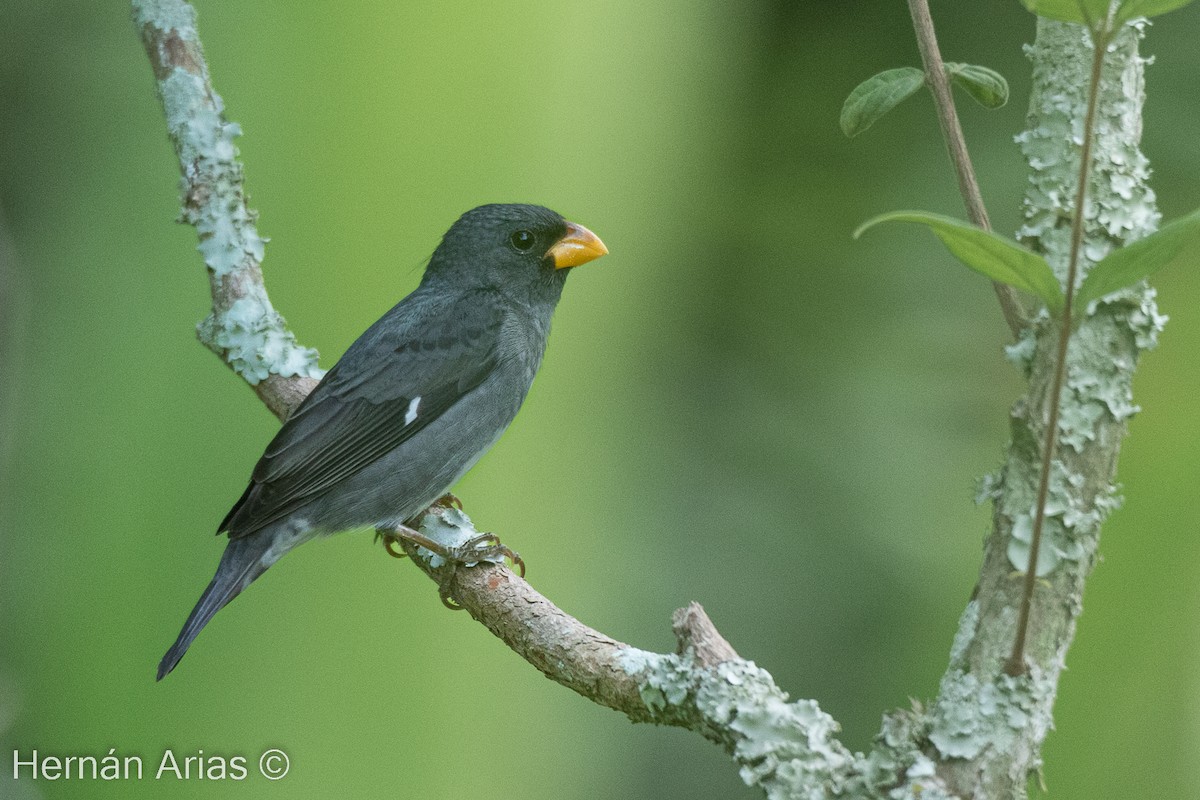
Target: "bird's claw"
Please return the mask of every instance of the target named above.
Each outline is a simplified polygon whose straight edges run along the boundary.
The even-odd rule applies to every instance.
[[[508,559],[519,572],[520,578],[525,576],[525,563],[517,552],[502,544],[495,534],[485,533],[472,538],[454,548],[443,548],[438,554],[444,558],[446,563],[439,581],[439,596],[444,606],[452,610],[463,610],[463,606],[450,594],[450,587],[459,568],[468,564],[476,564],[495,559]]]
[[[394,557],[403,558],[407,556],[402,543],[407,542],[424,548],[444,559],[447,564],[438,571],[439,597],[445,606],[453,610],[463,610],[463,606],[451,596],[450,587],[459,567],[499,559],[508,559],[517,570],[520,577],[524,577],[526,572],[525,563],[517,552],[502,544],[496,534],[486,533],[474,537],[455,547],[447,547],[406,526],[400,526],[390,530],[376,530],[376,539],[382,539],[387,552]]]
[[[496,534],[484,533],[469,540],[458,547],[451,550],[452,555],[447,560],[462,563],[469,563],[481,561],[489,561],[500,558],[507,559],[517,568],[519,577],[525,578],[525,563],[517,552],[502,544]]]
[[[407,558],[407,554],[403,551],[401,543],[404,537],[395,531],[376,529],[374,541],[379,542],[382,538],[384,547],[388,554],[396,558]]]
[[[437,508],[456,508],[460,511],[464,511],[462,500],[452,493],[448,492],[430,505],[430,509]]]

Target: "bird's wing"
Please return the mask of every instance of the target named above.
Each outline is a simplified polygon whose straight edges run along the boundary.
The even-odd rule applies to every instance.
[[[358,339],[277,433],[254,469],[250,486],[219,527],[235,538],[251,533],[289,514],[396,448],[447,411],[488,377],[497,365],[497,346],[504,310],[490,299],[471,296],[452,302],[401,303]]]

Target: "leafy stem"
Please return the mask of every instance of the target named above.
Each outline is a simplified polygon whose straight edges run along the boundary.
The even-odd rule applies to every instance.
[[[934,98],[940,124],[949,154],[956,171],[960,191],[970,220],[984,230],[991,230],[990,223],[953,100],[945,66],[940,53],[927,0],[907,0],[925,72],[925,79]],[[1019,335],[1024,325],[1024,314],[1012,288],[1000,282],[992,282],[1006,321],[1014,336]]]
[[[1035,512],[1016,635],[1012,652],[1005,666],[1005,672],[1012,676],[1024,675],[1028,672],[1024,654],[1033,596],[1037,578],[1037,566],[1044,522],[1052,462],[1057,446],[1061,396],[1067,368],[1067,358],[1072,329],[1073,306],[1084,224],[1084,206],[1090,177],[1096,110],[1104,56],[1116,28],[1113,12],[1114,4],[1105,18],[1090,26],[1093,45],[1093,54],[1080,157],[1079,177],[1072,217],[1071,237],[1055,366],[1050,390],[1039,483],[1035,503]]]

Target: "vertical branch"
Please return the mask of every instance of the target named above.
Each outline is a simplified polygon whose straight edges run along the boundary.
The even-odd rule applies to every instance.
[[[168,134],[181,164],[183,205],[180,220],[197,228],[200,249],[209,272],[213,313],[198,326],[198,338],[253,387],[265,404],[282,420],[307,395],[321,375],[315,350],[300,346],[268,299],[261,270],[265,241],[255,227],[256,213],[247,207],[243,187],[243,171],[234,142],[241,128],[223,118],[223,102],[212,86],[196,27],[194,9],[182,0],[133,0],[133,16],[153,68],[157,89],[166,117]]]
[[[1027,635],[1031,604],[1036,585],[1037,569],[1045,520],[1051,468],[1058,445],[1058,431],[1063,387],[1074,313],[1074,301],[1083,233],[1085,206],[1090,178],[1097,102],[1104,58],[1111,32],[1107,22],[1103,31],[1094,31],[1092,35],[1093,48],[1092,65],[1089,77],[1087,105],[1083,123],[1082,143],[1079,160],[1078,181],[1072,218],[1070,246],[1064,290],[1063,321],[1059,331],[1054,370],[1048,399],[1049,405],[1043,439],[1042,459],[1029,549],[1016,635],[1012,652],[1006,666],[1007,675],[1025,675],[1024,651]]]
[[[909,7],[924,68],[926,82],[932,93],[938,113],[938,119],[950,158],[954,166],[960,191],[969,219],[976,225],[986,230],[991,230],[990,222],[961,127],[938,44],[927,0],[908,0]],[[1019,337],[1025,322],[1023,312],[1012,287],[994,281],[993,286],[1005,319],[1013,335]]]
[[[1029,391],[1012,410],[1012,441],[1000,473],[985,480],[982,494],[994,502],[993,531],[987,542],[977,594],[962,617],[951,660],[929,719],[928,740],[942,757],[936,771],[949,789],[964,796],[1022,797],[1029,774],[1040,766],[1040,748],[1052,723],[1052,708],[1058,682],[1081,609],[1084,584],[1097,556],[1101,523],[1119,502],[1113,481],[1127,419],[1135,412],[1130,384],[1140,354],[1154,345],[1164,320],[1157,314],[1153,290],[1143,285],[1102,301],[1076,331],[1064,368],[1057,433],[1059,445],[1047,470],[1042,470],[1044,419],[1058,364],[1059,326],[1044,316],[1008,354],[1029,378]],[[1089,35],[1081,26],[1038,19],[1037,42],[1029,50],[1035,70],[1027,128],[1018,138],[1030,166],[1021,240],[1044,255],[1064,283],[1069,272],[1072,209],[1061,204],[1076,195],[1093,52]],[[1147,181],[1149,168],[1139,148],[1145,61],[1138,55],[1139,27],[1125,27],[1113,38],[1098,83],[1090,199],[1083,207],[1079,270],[1084,271],[1111,250],[1156,228],[1158,217]],[[1009,675],[1004,671],[1016,636],[1024,585],[1011,574],[1028,567],[1037,571],[1037,587],[1029,610],[1023,674]],[[1030,565],[1030,548],[1041,475],[1048,479],[1041,560]]]

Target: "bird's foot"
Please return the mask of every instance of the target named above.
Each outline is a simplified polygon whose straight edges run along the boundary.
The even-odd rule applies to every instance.
[[[382,540],[386,551],[393,557],[402,559],[407,557],[407,553],[402,548],[402,542],[407,539],[412,540],[409,536],[402,534],[401,531],[423,538],[420,534],[404,526],[400,526],[395,530],[376,528],[374,542]]]
[[[430,509],[437,508],[456,508],[460,511],[464,510],[462,500],[452,493],[448,492],[430,505]]]
[[[495,534],[485,533],[474,537],[455,547],[443,547],[434,551],[446,561],[439,580],[439,596],[445,606],[453,610],[462,610],[463,606],[452,597],[450,587],[459,568],[467,565],[507,558],[517,570],[522,579],[525,574],[525,563],[517,552],[502,544]]]
[[[499,559],[508,559],[523,579],[525,572],[525,563],[517,552],[502,544],[496,535],[487,533],[476,536],[453,548],[444,545],[407,526],[402,525],[390,530],[376,529],[376,538],[383,540],[386,551],[394,557],[403,558],[407,555],[402,548],[404,541],[419,546],[441,557],[446,563],[438,572],[439,596],[445,606],[453,610],[463,610],[462,606],[451,596],[450,587],[459,567]]]
[[[470,539],[458,547],[450,549],[451,556],[443,556],[449,561],[462,564],[483,561],[492,561],[498,559],[508,559],[517,570],[520,577],[525,577],[525,563],[518,553],[502,543],[495,534],[485,533]]]

